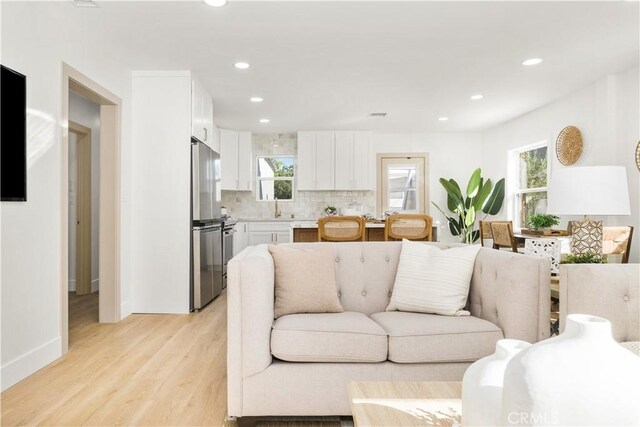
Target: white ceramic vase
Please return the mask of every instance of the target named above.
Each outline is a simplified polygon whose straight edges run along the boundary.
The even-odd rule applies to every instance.
[[[466,371],[463,378],[462,391],[462,426],[498,426],[500,422],[502,399],[503,379],[506,366],[511,359],[522,350],[529,348],[531,344],[524,341],[511,339],[504,339],[497,342],[495,353],[479,360],[472,364]]]
[[[610,321],[591,315],[574,314],[568,316],[565,331],[560,336],[540,342],[515,356],[505,370],[501,425],[554,426],[597,426],[610,425],[623,426],[640,425],[640,358],[622,347],[612,338]]]

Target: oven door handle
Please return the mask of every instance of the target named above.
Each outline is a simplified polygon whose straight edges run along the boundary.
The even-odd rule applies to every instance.
[[[237,232],[237,230],[233,229],[232,230],[228,230],[224,232],[225,235],[229,235],[233,234]]]

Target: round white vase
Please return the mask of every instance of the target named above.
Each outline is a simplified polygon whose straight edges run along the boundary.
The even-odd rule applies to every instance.
[[[505,370],[501,424],[506,425],[549,426],[601,426],[605,425],[636,426],[640,424],[640,413],[638,407],[640,400],[640,358],[622,347],[612,338],[610,321],[591,315],[574,314],[568,316],[565,331],[560,336],[543,341],[520,353],[513,358]]]
[[[531,344],[524,341],[511,339],[502,339],[497,342],[495,353],[479,360],[472,364],[465,372],[462,385],[462,426],[500,426],[503,383],[504,372],[509,361],[522,350],[529,348]]]

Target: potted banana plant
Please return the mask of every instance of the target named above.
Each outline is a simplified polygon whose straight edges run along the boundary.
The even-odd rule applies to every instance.
[[[485,218],[489,215],[495,215],[501,210],[505,194],[505,182],[504,178],[493,184],[491,179],[484,180],[481,173],[481,169],[477,168],[471,175],[464,194],[457,182],[453,179],[440,178],[440,182],[447,192],[447,208],[453,215],[445,213],[436,203],[431,202],[447,219],[450,232],[455,236],[459,236],[461,242],[471,244],[477,241],[480,236],[479,230],[475,229],[476,218],[483,213]]]

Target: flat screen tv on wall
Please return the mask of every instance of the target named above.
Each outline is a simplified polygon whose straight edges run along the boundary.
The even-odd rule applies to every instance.
[[[4,66],[0,65],[1,70],[0,79],[0,201],[26,201],[27,197],[26,124],[26,77],[19,73]]]

